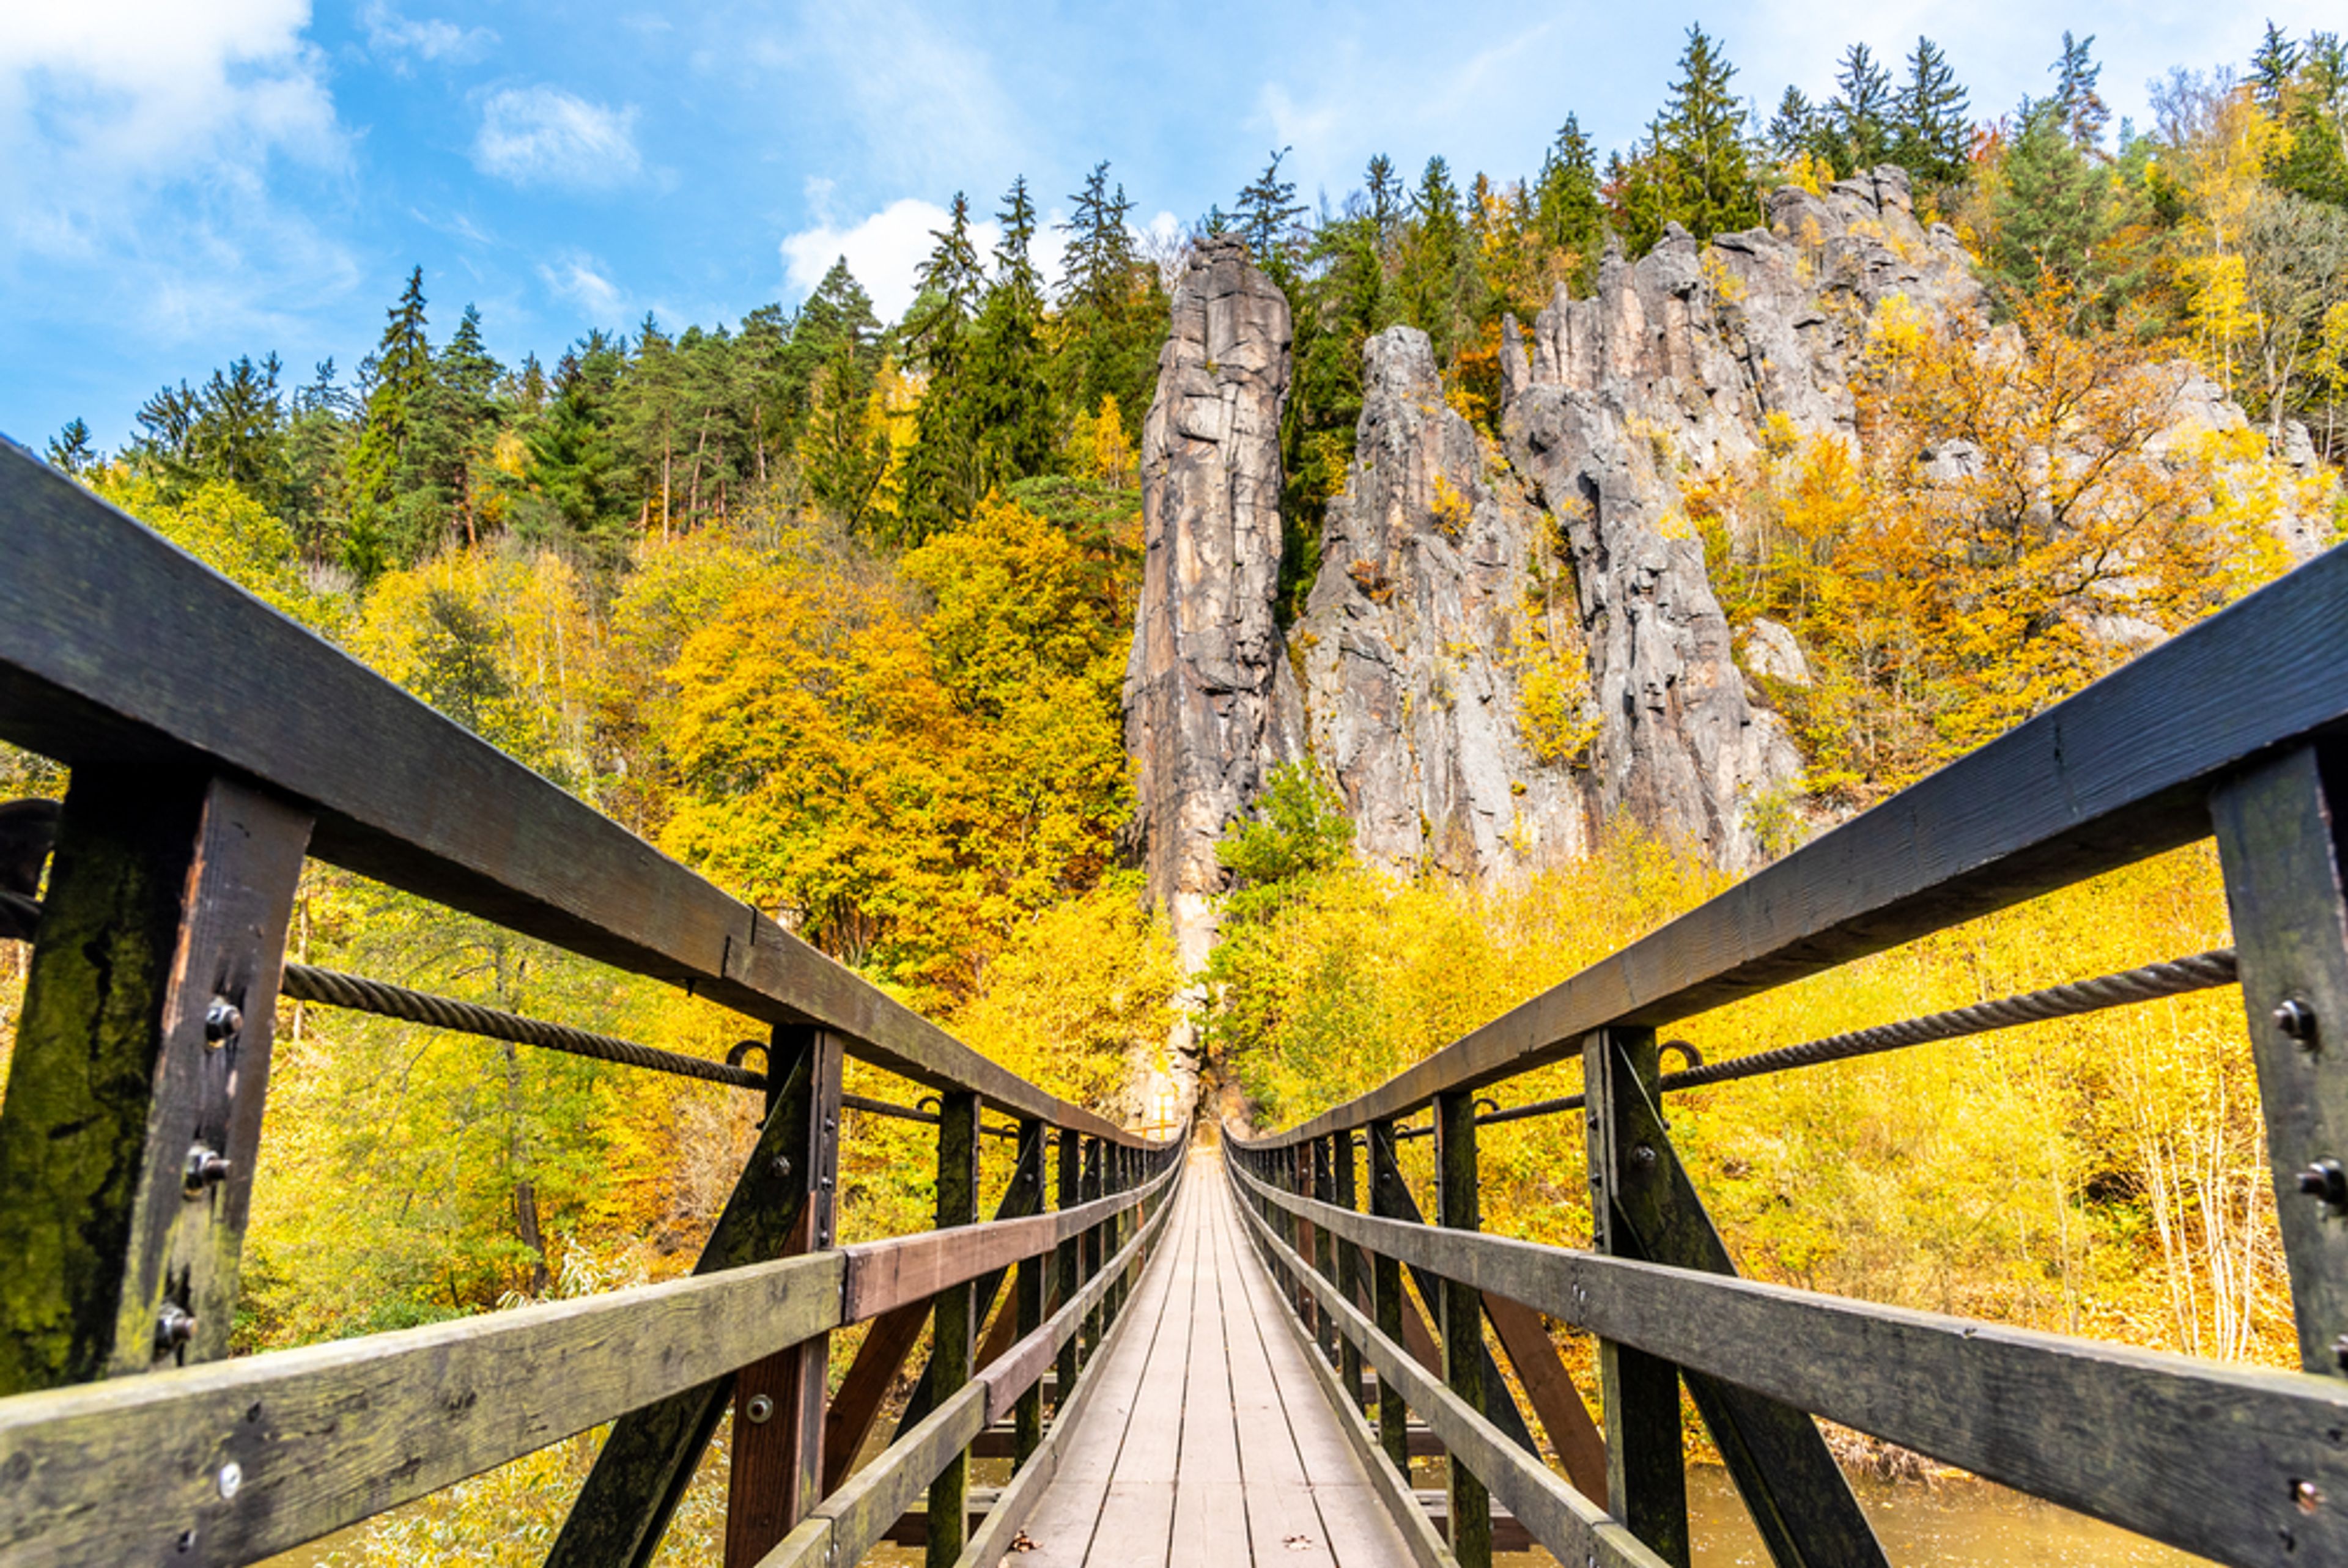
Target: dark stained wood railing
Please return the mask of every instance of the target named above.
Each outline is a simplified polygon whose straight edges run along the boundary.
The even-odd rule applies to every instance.
[[[1488,1486],[1509,1522],[1564,1561],[1649,1565],[1688,1562],[1681,1389],[1690,1396],[1776,1563],[1879,1564],[1884,1555],[1812,1417],[1820,1416],[2208,1557],[2238,1564],[2348,1562],[2348,898],[2343,898],[2343,820],[2348,820],[2348,548],[2335,549],[1355,1099],[1281,1133],[1251,1140],[1228,1128],[1229,1166],[1254,1237],[1310,1322],[1335,1330],[1346,1414],[1399,1466],[1420,1420],[1451,1459],[1451,1545],[1468,1568],[1489,1561]],[[2078,1011],[2239,979],[2258,1074],[2303,1371],[2277,1373],[1885,1307],[1741,1280],[1663,1120],[1658,1027],[2190,842],[2215,836],[2238,947],[2025,1001]],[[1478,1233],[1478,1127],[1572,1110],[1583,1114],[1594,1234],[1589,1249],[1551,1248]],[[1594,1442],[1588,1417],[1535,1313],[1598,1337],[1605,1430]],[[1793,1066],[2013,1022],[1948,1014],[1913,1028],[1832,1038],[1765,1065]],[[1583,1065],[1581,1094],[1504,1110],[1478,1094],[1571,1057]],[[1434,1137],[1437,1224],[1423,1224],[1395,1154],[1398,1138]],[[1536,1406],[1560,1468],[1544,1462],[1486,1345],[1487,1323]],[[1367,1194],[1321,1172],[1351,1173],[1358,1142],[1370,1156]],[[1407,1272],[1437,1321],[1439,1360],[1403,1280]],[[1354,1358],[1376,1375],[1370,1401]]]
[[[720,1420],[733,1410],[726,1563],[852,1562],[927,1492],[931,1562],[964,1555],[964,1456],[989,1427],[1013,1421],[1028,1471],[1042,1475],[1164,1215],[1188,1136],[1147,1140],[1016,1077],[20,451],[0,445],[0,737],[71,769],[63,809],[12,813],[9,843],[55,831],[46,887],[1,886],[0,936],[33,938],[26,999],[0,1114],[0,1562],[241,1563],[293,1547],[602,1423],[613,1424],[549,1561],[602,1566],[648,1562]],[[256,1167],[290,904],[304,861],[314,857],[729,1007],[761,1026],[764,1072],[716,1074],[765,1091],[759,1140],[689,1279],[332,1344],[226,1360],[244,1222]],[[853,1057],[937,1091],[938,1111],[860,1102],[938,1128],[938,1230],[854,1246],[834,1245],[844,1060]],[[860,1471],[855,1454],[924,1326],[936,1347],[905,1430]],[[476,1009],[472,1027],[661,1069],[660,1052]],[[1016,1170],[994,1222],[976,1223],[978,1138],[999,1130],[1015,1138]],[[871,1322],[839,1397],[825,1397],[829,1334]],[[1013,1268],[1020,1288],[983,1348],[974,1341]],[[1045,1429],[1040,1383],[1056,1359],[1059,1406]],[[372,1006],[428,1007],[435,999],[382,987]],[[1053,1207],[1045,1174],[1055,1141],[1062,1176]]]

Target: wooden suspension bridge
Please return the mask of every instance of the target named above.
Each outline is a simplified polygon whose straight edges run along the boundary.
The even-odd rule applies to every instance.
[[[1355,1100],[1282,1133],[1136,1134],[1021,1081],[24,454],[0,446],[0,738],[69,767],[64,801],[0,804],[0,938],[30,943],[27,992],[0,1114],[0,1564],[245,1563],[289,1551],[579,1433],[610,1428],[547,1560],[564,1568],[647,1563],[723,1423],[728,1568],[853,1564],[891,1541],[943,1564],[1481,1563],[1521,1545],[1574,1565],[1688,1563],[1684,1389],[1776,1563],[1837,1568],[1886,1560],[1817,1422],[1832,1420],[2223,1563],[2348,1563],[2348,921],[2340,822],[2348,799],[2348,549],[2328,554]],[[2268,1371],[1870,1304],[1738,1278],[1661,1113],[1673,1090],[2219,985],[2239,987],[2259,1076],[2302,1369]],[[762,1097],[758,1141],[690,1277],[250,1358],[227,1355],[281,996],[715,1081]],[[2215,837],[2238,946],[1946,1015],[1665,1071],[1663,1026],[2192,841]],[[288,910],[313,858],[728,1007],[757,1029],[721,1063],[286,962]],[[1585,1130],[1595,1235],[1570,1249],[1485,1234],[1478,1208],[1478,1127],[1574,1112]],[[842,1138],[877,1116],[935,1127],[936,1228],[842,1246],[833,1210]],[[1576,1059],[1579,1094],[1501,1107],[1512,1080]],[[1578,1389],[1551,1344],[1552,1323],[1596,1337],[1599,1387]],[[897,1075],[914,1104],[842,1092],[848,1058]],[[927,1345],[910,1400],[883,1440],[887,1400]],[[1433,1182],[1413,1183],[1400,1145],[1433,1139]],[[973,1486],[973,1460],[1009,1460],[1006,1485]],[[835,1388],[829,1337],[862,1326]],[[1432,1458],[1443,1486],[1416,1489],[1412,1463]]]

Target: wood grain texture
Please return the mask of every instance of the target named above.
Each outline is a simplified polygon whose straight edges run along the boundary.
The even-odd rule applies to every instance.
[[[2348,1385],[2307,1374],[2267,1371],[1856,1301],[1756,1282],[1484,1235],[1471,1236],[1325,1209],[1313,1216],[1376,1252],[1388,1250],[1532,1307],[1570,1325],[1926,1454],[1991,1480],[2223,1563],[2279,1565],[2348,1558],[2348,1509],[2299,1510],[2291,1483],[2304,1480],[2327,1498],[2348,1494]]]
[[[860,1322],[909,1302],[926,1298],[947,1286],[975,1279],[1054,1248],[1065,1238],[1086,1235],[1170,1180],[1171,1168],[1153,1179],[1151,1187],[1088,1201],[1073,1209],[977,1225],[964,1225],[856,1245],[844,1249],[849,1260],[849,1282],[844,1321]]]
[[[2337,1377],[2348,1370],[2348,1204],[2302,1191],[2302,1173],[2348,1161],[2348,897],[2343,897],[2342,804],[2348,797],[2314,747],[2302,747],[2217,790],[2211,802],[2258,1079],[2281,1232],[2288,1262],[2302,1364],[2307,1371]],[[2310,1036],[2298,1040],[2286,1033],[2276,1009],[2287,1003],[2302,1009]]]
[[[1050,1096],[988,1061],[847,969],[20,450],[0,449],[0,739],[81,767],[110,761],[142,769],[231,767],[311,806],[319,819],[312,851],[321,858],[627,970],[672,982],[767,1022],[816,1022],[847,1037],[856,1056],[942,1091],[965,1087],[999,1108],[1123,1143],[1139,1141],[1082,1108]]]
[[[1471,1232],[1480,1230],[1480,1190],[1473,1096],[1450,1092],[1436,1098],[1435,1114],[1438,1223],[1446,1228]],[[1506,1390],[1496,1370],[1488,1382],[1485,1368],[1492,1361],[1484,1339],[1481,1293],[1459,1281],[1446,1279],[1437,1300],[1443,1323],[1444,1381],[1456,1401],[1480,1418],[1487,1412],[1488,1389]],[[1489,1494],[1471,1459],[1454,1451],[1447,1473],[1450,1545],[1464,1568],[1488,1568],[1492,1552]]]
[[[1605,1441],[1538,1313],[1504,1296],[1487,1295],[1483,1298],[1486,1314],[1570,1481],[1601,1507],[1606,1507],[1609,1491]]]
[[[2340,730],[2348,708],[2348,549],[2334,548],[1754,875],[1712,900],[1468,1034],[1370,1092],[1263,1142],[1284,1145],[1416,1110],[1440,1091],[1472,1090],[1572,1055],[1582,1034],[1613,1022],[1661,1026],[2208,835],[2207,790],[2270,747]]]
[[[1031,1217],[1043,1209],[1040,1161],[1030,1163],[1027,1146],[1022,1144],[1011,1180],[1006,1184],[992,1217],[994,1224]],[[894,1435],[903,1435],[926,1416],[935,1402],[934,1368],[926,1364],[917,1378]],[[975,1320],[983,1323],[992,1309],[1006,1274],[997,1267],[976,1277],[973,1313]]]
[[[1520,1523],[1560,1562],[1601,1563],[1623,1568],[1664,1568],[1663,1560],[1626,1529],[1452,1394],[1440,1379],[1419,1368],[1400,1344],[1378,1332],[1368,1318],[1339,1297],[1334,1287],[1315,1282],[1324,1308],[1335,1317],[1341,1332],[1354,1340],[1383,1379],[1391,1378],[1455,1457],[1474,1468]],[[1243,1220],[1282,1263],[1293,1269],[1302,1262],[1262,1218],[1241,1205]]]
[[[725,1376],[742,1364],[832,1327],[838,1316],[842,1260],[834,1253],[397,1332],[0,1400],[0,1558],[14,1565],[162,1562],[227,1565],[281,1552],[665,1397]],[[226,1463],[239,1465],[242,1484],[226,1499],[218,1481]]]
[[[0,1395],[222,1357],[227,1353],[246,1215],[265,1099],[283,936],[310,825],[307,816],[241,783],[100,764],[77,774],[61,818],[56,860],[0,1122]],[[230,1160],[227,1180],[191,1190],[186,1173],[197,1145]],[[166,1304],[193,1317],[193,1340],[167,1349],[157,1342],[159,1315]],[[242,1024],[224,1033],[207,1028],[207,1011],[217,998],[242,1009]]]
[[[608,1435],[547,1559],[549,1568],[607,1568],[648,1563],[730,1399],[734,1381],[729,1376],[623,1416]],[[802,1142],[823,1091],[815,1053],[788,1053],[757,1142],[695,1266],[695,1276],[709,1276],[776,1258],[791,1245],[808,1203]]]

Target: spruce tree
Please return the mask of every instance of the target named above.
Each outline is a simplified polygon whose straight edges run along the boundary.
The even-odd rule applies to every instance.
[[[416,409],[429,390],[434,373],[420,265],[413,270],[399,301],[388,311],[386,329],[367,368],[368,387],[360,435],[351,458],[352,520],[346,545],[346,564],[364,582],[388,567],[419,558],[430,541],[408,536],[402,523],[414,518],[413,508],[399,506],[401,472],[412,435]]]
[[[1162,320],[1155,271],[1140,260],[1129,225],[1132,204],[1121,185],[1110,187],[1107,161],[1095,165],[1081,191],[1071,198],[1071,218],[1059,228],[1068,236],[1063,254],[1059,323],[1063,346],[1055,362],[1064,405],[1072,414],[1097,411],[1105,398],[1116,399],[1128,439],[1137,439],[1149,398]]]
[[[1666,106],[1650,131],[1663,182],[1663,214],[1683,223],[1701,243],[1720,232],[1759,222],[1761,213],[1750,164],[1748,142],[1749,111],[1731,87],[1735,70],[1701,26],[1691,26]]]
[[[2061,127],[2075,147],[2085,149],[2099,149],[2103,132],[2111,117],[2109,108],[2100,96],[2097,85],[2102,66],[2092,58],[2093,34],[2076,40],[2068,29],[2062,36],[2062,55],[2048,70],[2057,77],[2057,87],[2051,101]]]
[[[1578,124],[1578,117],[1570,114],[1545,156],[1533,195],[1533,217],[1543,241],[1553,248],[1575,252],[1581,263],[1593,263],[1602,231],[1602,216],[1594,146]]]
[[[85,420],[77,416],[46,443],[46,457],[51,466],[70,476],[78,477],[96,469],[100,460]]]
[[[1845,177],[1871,169],[1890,157],[1893,144],[1894,92],[1890,72],[1875,60],[1867,45],[1857,42],[1848,48],[1837,73],[1838,96],[1829,102],[1827,116],[1834,140],[1836,173]]]
[[[1366,212],[1375,229],[1376,241],[1381,248],[1391,245],[1406,210],[1406,198],[1392,159],[1382,153],[1372,158],[1366,169]]]
[[[1288,255],[1298,236],[1298,221],[1308,209],[1295,200],[1295,182],[1280,179],[1280,164],[1292,149],[1284,147],[1271,153],[1269,163],[1257,179],[1240,192],[1232,217],[1233,229],[1247,243],[1255,260],[1285,286],[1292,280]]]
[[[2102,272],[2100,251],[2115,225],[2110,180],[2071,134],[2072,120],[2059,101],[2049,98],[2025,107],[2017,133],[2003,155],[2002,172],[1991,206],[1991,241],[1986,260],[1994,281],[2008,293],[2037,290],[2044,278],[2080,292],[2084,302],[2098,292]]]
[[[2250,83],[2255,102],[2271,116],[2281,116],[2285,90],[2291,85],[2299,65],[2299,49],[2275,23],[2269,19],[2260,46],[2251,59]]]
[[[1820,116],[1816,107],[1797,87],[1788,85],[1764,132],[1763,143],[1769,156],[1780,165],[1791,164],[1798,156],[1814,151],[1821,135]]]
[[[1892,158],[1926,186],[1949,187],[1963,181],[1969,166],[1971,138],[1968,93],[1957,82],[1945,56],[1930,38],[1921,36],[1908,61],[1908,79],[1897,97]]]

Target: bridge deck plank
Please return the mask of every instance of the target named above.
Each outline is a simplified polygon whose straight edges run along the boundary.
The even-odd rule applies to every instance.
[[[1242,1237],[1214,1155],[1201,1153],[1169,1221],[1168,1246],[1127,1309],[1137,1316],[1100,1369],[1103,1383],[1067,1436],[1067,1458],[1025,1526],[1035,1551],[1019,1556],[1023,1568],[1159,1568],[1261,1563],[1290,1568],[1376,1568],[1410,1560],[1404,1540],[1370,1486],[1296,1343],[1274,1317],[1273,1287]]]

